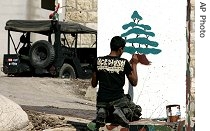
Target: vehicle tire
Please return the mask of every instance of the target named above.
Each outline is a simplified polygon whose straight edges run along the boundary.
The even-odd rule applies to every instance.
[[[74,69],[70,64],[64,63],[59,72],[59,77],[62,78],[71,78],[75,79],[76,78],[76,74]]]
[[[30,61],[31,65],[36,68],[44,68],[51,64],[53,61],[55,56],[55,52],[52,44],[45,40],[39,40],[34,43],[30,49],[29,53]]]

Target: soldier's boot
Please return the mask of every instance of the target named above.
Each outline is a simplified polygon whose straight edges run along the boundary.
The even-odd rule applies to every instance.
[[[107,116],[105,108],[99,108],[96,119],[96,124],[101,127],[105,126],[106,116]]]

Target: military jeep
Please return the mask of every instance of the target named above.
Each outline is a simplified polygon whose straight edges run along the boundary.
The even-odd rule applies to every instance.
[[[7,20],[5,28],[8,32],[8,50],[6,54],[4,54],[2,71],[9,76],[48,76],[64,78],[76,78],[87,79],[91,77],[92,62],[97,56],[97,48],[96,50],[97,42],[97,31],[94,29],[85,26],[78,23],[70,22],[66,22],[54,20]],[[87,34],[93,42],[87,47],[79,47],[78,45],[83,35],[87,40]],[[19,33],[19,37],[18,42],[15,42],[12,36],[14,32]],[[32,35],[36,36],[34,42],[31,41],[31,37]],[[14,48],[12,53],[11,47],[15,47]],[[17,35],[14,36],[17,37]]]

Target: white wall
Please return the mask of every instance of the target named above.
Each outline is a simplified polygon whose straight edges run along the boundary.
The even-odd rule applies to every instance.
[[[134,94],[133,98],[134,102],[138,104],[143,108],[142,117],[151,118],[157,118],[166,117],[166,105],[173,104],[177,104],[181,105],[181,109],[182,117],[185,117],[186,101],[186,86],[185,82],[186,74],[186,9],[186,1],[180,0],[176,0],[168,2],[168,0],[113,0],[98,0],[98,56],[106,55],[110,52],[109,43],[111,38],[116,35],[120,35],[125,32],[122,28],[122,25],[126,23],[131,21],[131,16],[134,10],[137,10],[139,14],[143,17],[142,23],[149,25],[153,28],[151,31],[155,33],[155,37],[150,38],[154,41],[158,42],[159,44],[157,48],[162,50],[161,53],[155,55],[151,54],[147,55],[147,58],[153,63],[149,66],[138,64],[138,70],[139,82],[137,86],[133,88]],[[131,55],[125,52],[122,57],[126,58],[130,61]],[[128,91],[128,80],[124,88],[126,94]]]
[[[4,28],[7,20],[14,19],[29,19],[27,20],[34,19],[48,19],[50,13],[52,13],[52,11],[46,10],[41,8],[41,0],[1,0],[0,3],[1,6],[0,11],[1,20],[0,21],[0,46],[1,44],[0,53],[0,66],[2,65],[3,61],[3,54],[7,53],[7,32]],[[65,15],[64,16],[65,11],[62,11],[62,14],[60,14],[60,20],[63,20]],[[19,35],[13,36],[14,40],[19,40]],[[36,38],[39,36],[32,36],[32,41],[40,38]],[[62,2],[63,7],[65,4],[65,0],[62,0],[63,4]],[[61,9],[64,10],[65,8]]]

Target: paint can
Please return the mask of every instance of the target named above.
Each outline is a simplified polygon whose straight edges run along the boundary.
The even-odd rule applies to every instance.
[[[176,104],[172,105],[167,105],[166,108],[167,118],[167,122],[177,122],[178,120],[178,118],[179,120],[181,116],[180,105]]]

